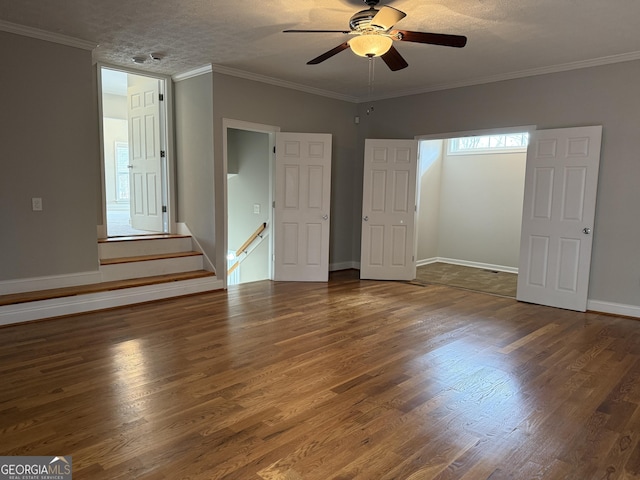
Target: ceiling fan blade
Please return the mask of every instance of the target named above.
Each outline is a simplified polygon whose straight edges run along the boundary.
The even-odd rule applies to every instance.
[[[428,44],[447,46],[461,48],[466,45],[467,39],[465,36],[455,35],[420,32],[401,30],[392,30],[389,34],[393,36],[397,36],[398,39],[402,41],[414,42]]]
[[[307,62],[308,65],[315,65],[320,63],[328,59],[344,50],[349,48],[348,42],[346,42],[334,48],[315,58]]]
[[[352,32],[349,30],[300,30],[290,29],[288,30],[284,30],[283,33],[337,33],[348,34]]]
[[[389,68],[389,69],[393,71],[397,71],[406,68],[408,64],[395,47],[391,46],[388,52],[381,56],[382,59]]]
[[[383,6],[373,18],[370,23],[373,27],[379,28],[386,31],[393,27],[393,25],[406,16],[406,13],[392,7],[387,6]]]

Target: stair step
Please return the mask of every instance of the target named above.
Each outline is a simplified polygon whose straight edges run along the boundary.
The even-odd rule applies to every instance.
[[[46,290],[5,295],[0,296],[0,306],[3,306],[58,298],[69,297],[78,295],[110,291],[123,289],[144,286],[216,276],[213,272],[202,270],[192,271],[147,277],[113,281],[107,282]]]
[[[99,260],[101,265],[110,265],[157,260],[197,256],[201,256],[202,253],[194,251],[190,251],[188,252],[177,252],[135,256],[114,258],[107,258]]]
[[[149,255],[156,255],[175,252],[187,252],[193,250],[192,237],[185,235],[146,235],[138,237],[114,237],[106,239],[100,239],[98,243],[99,257],[101,260],[108,259]]]
[[[98,243],[109,243],[126,242],[139,241],[152,240],[171,239],[188,238],[192,238],[188,235],[172,234],[151,234],[147,235],[124,236],[101,238],[98,239]]]

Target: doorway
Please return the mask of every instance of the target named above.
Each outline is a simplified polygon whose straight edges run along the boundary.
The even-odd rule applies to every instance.
[[[439,138],[421,139],[418,169],[417,229],[417,278],[419,282],[448,284],[462,288],[515,297],[520,248],[520,237],[525,178],[526,156],[529,126],[514,129],[464,133]]]
[[[268,133],[227,128],[227,168],[228,227],[227,234],[229,248],[227,254],[229,275],[228,280],[229,285],[252,282],[271,278],[269,257],[270,253],[271,197],[270,172],[271,168],[270,137]]]
[[[273,153],[275,146],[275,134],[280,128],[227,119],[223,120],[223,152],[226,168],[226,218],[227,286],[273,278],[273,238],[272,231],[273,177]]]
[[[465,252],[472,253],[479,247],[489,245],[499,260],[503,250],[508,253],[508,243],[517,253],[517,300],[585,312],[587,306],[592,244],[592,229],[594,221],[602,126],[589,126],[543,130],[519,129],[531,133],[531,142],[524,160],[525,174],[523,181],[513,182],[524,185],[522,201],[515,202],[505,198],[488,208],[482,202],[492,188],[477,188],[480,172],[469,163],[466,169],[470,182],[459,181],[453,204],[467,200],[467,205],[460,210],[464,216],[463,228],[445,242],[443,233],[438,229],[438,256],[449,255],[451,245],[457,247],[466,242]],[[519,239],[504,243],[505,235],[499,232],[501,219],[507,216],[510,203],[515,203],[513,212],[520,215]],[[450,212],[440,204],[439,215],[451,218]],[[473,149],[477,139],[465,137],[463,141]],[[448,154],[463,153],[452,149],[449,141]],[[502,136],[498,133],[488,137]]]
[[[167,140],[166,79],[100,66],[100,80],[103,157],[104,229],[103,236],[113,237],[155,234],[169,232],[168,171]]]

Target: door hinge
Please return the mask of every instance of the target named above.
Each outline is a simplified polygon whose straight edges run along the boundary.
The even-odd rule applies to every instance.
[[[274,155],[276,152],[276,148],[274,145],[273,150]]]
[[[166,152],[165,151],[161,151],[160,153],[160,157],[163,158],[167,157],[166,156]]]
[[[276,207],[276,203],[274,200],[272,203],[272,208],[275,208]]]
[[[167,206],[162,206],[162,213],[167,213]]]
[[[164,94],[160,93],[159,96],[159,101],[164,101]]]

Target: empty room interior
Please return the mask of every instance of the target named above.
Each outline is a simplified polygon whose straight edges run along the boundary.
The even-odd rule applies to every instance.
[[[68,0],[64,3],[0,0],[0,137],[3,145],[0,206],[0,476],[27,474],[38,461],[65,479],[413,480],[640,479],[640,165],[638,153],[640,62],[639,3],[478,1],[338,0],[299,2],[213,2]]]

